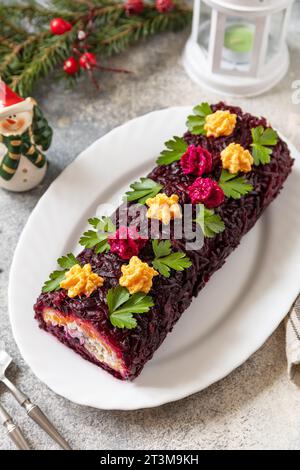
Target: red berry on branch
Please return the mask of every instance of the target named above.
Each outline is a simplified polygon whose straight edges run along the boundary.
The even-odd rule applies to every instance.
[[[169,11],[173,8],[174,5],[172,0],[156,0],[155,5],[157,10],[161,13],[165,13]]]
[[[64,34],[72,29],[72,25],[67,21],[62,18],[53,18],[55,19],[51,20],[50,25],[51,32],[55,35],[60,35]]]
[[[124,6],[125,10],[128,15],[138,14],[142,12],[144,8],[144,5],[143,0],[126,0]]]
[[[69,75],[75,75],[78,71],[79,67],[78,63],[74,57],[70,57],[64,62],[64,66],[63,67],[65,72]]]
[[[79,60],[80,67],[84,69],[89,69],[93,68],[97,65],[96,56],[92,53],[88,52],[84,52],[86,53],[82,54]]]

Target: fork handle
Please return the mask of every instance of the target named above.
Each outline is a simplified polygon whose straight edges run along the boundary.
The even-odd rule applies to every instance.
[[[2,406],[0,404],[0,417],[3,425],[6,429],[8,435],[13,442],[14,442],[18,449],[23,450],[30,450],[30,447],[19,427],[15,425],[10,416]]]
[[[1,380],[6,386],[10,391],[21,406],[23,406],[26,400],[28,400],[28,397],[11,382],[7,377],[3,376],[2,378],[1,376]]]
[[[67,450],[71,450],[71,447],[58,431],[56,429],[42,411],[37,405],[31,403],[28,398],[23,404],[23,405],[27,412],[28,416],[36,422],[50,437],[60,445],[62,449]]]
[[[45,432],[65,450],[71,450],[71,448],[67,442],[55,428],[49,420],[37,405],[31,403],[30,399],[10,381],[7,377],[3,377],[1,380],[7,387],[21,406],[24,407],[29,417],[35,421]]]
[[[20,450],[30,450],[30,448],[26,440],[19,427],[12,422],[13,421],[8,421],[5,425],[6,429],[7,427],[7,432],[10,438]]]

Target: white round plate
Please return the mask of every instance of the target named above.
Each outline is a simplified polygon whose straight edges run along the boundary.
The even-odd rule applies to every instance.
[[[221,270],[217,272],[178,322],[163,344],[146,365],[140,376],[132,383],[123,382],[82,358],[50,335],[39,329],[33,315],[32,307],[44,281],[55,267],[57,258],[65,253],[78,250],[77,241],[85,228],[87,219],[96,213],[100,203],[116,200],[129,184],[152,168],[164,142],[174,135],[181,135],[185,130],[185,121],[192,108],[175,107],[154,112],[130,121],[98,140],[79,156],[53,183],[34,209],[19,240],[11,268],[9,287],[9,311],[14,336],[22,355],[38,378],[44,382],[55,392],[75,402],[103,409],[136,409],[156,406],[182,398],[201,390],[230,373],[260,347],[285,316],[298,293],[300,284],[300,219],[299,212],[300,190],[300,161],[296,149],[290,145],[295,160],[295,166],[280,196],[246,237]]]

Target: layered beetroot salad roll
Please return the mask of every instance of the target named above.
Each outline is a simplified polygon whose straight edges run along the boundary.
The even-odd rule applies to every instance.
[[[53,335],[84,358],[104,369],[119,379],[131,380],[138,376],[193,299],[206,284],[214,272],[222,267],[227,257],[238,245],[243,237],[256,222],[264,210],[279,193],[294,164],[286,144],[264,118],[258,118],[222,102],[215,105],[203,103],[195,107],[192,115],[187,117],[187,132],[181,137],[171,136],[157,160],[157,165],[149,175],[133,183],[125,196],[125,202],[113,216],[89,219],[90,229],[81,236],[80,243],[84,248],[76,257],[72,252],[59,258],[57,268],[45,283],[34,307],[35,315],[40,327]],[[185,226],[188,221],[196,234],[199,229],[202,237],[200,245],[187,243],[189,237],[183,229],[180,237],[174,227]],[[133,206],[138,208],[139,216],[132,215]],[[191,209],[186,216],[186,205]]]

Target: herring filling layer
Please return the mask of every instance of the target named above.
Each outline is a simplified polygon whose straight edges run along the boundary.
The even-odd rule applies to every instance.
[[[79,342],[89,353],[92,356],[98,361],[107,365],[118,372],[123,375],[124,371],[124,365],[122,360],[111,347],[99,334],[92,326],[72,315],[65,316],[55,309],[50,308],[46,308],[43,313],[44,322],[49,325],[63,327],[66,337],[76,338]]]

